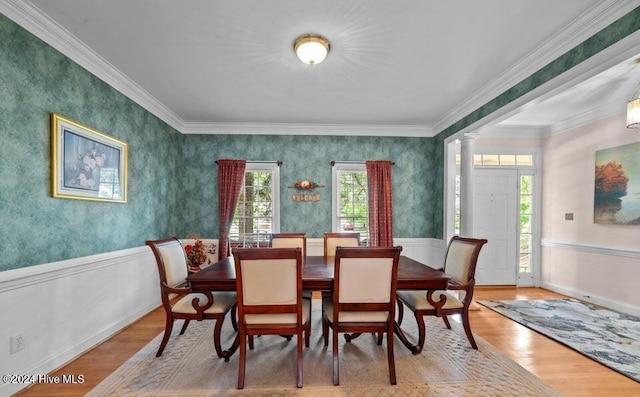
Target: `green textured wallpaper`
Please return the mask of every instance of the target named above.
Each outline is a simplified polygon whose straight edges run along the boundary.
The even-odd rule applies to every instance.
[[[5,17],[0,14],[0,271],[143,245],[144,239],[175,234],[179,219],[180,165],[179,146],[182,135],[130,100],[70,60]],[[122,204],[51,198],[50,190],[50,115],[53,111],[127,142],[129,147],[128,203]]]
[[[183,233],[193,231],[202,236],[218,236],[217,207],[217,171],[215,160],[222,158],[244,159],[250,161],[283,161],[280,171],[281,185],[281,231],[286,232],[306,232],[309,238],[320,238],[325,231],[331,231],[331,161],[386,159],[396,162],[393,168],[394,214],[394,237],[432,237],[438,225],[432,225],[434,203],[441,200],[441,191],[432,190],[441,162],[433,158],[435,138],[349,137],[309,136],[254,136],[186,135],[183,144],[185,195],[184,202],[185,211],[183,226],[191,229],[182,229]],[[294,202],[290,197],[294,190],[287,187],[302,179],[310,179],[327,187],[319,190],[322,198],[319,202]]]
[[[312,239],[331,229],[331,160],[389,159],[395,162],[393,173],[394,197],[394,235],[401,238],[419,237],[442,238],[443,212],[443,140],[558,75],[640,28],[640,11],[639,7],[432,138],[392,138],[301,136],[250,136],[182,135],[135,103],[4,16],[0,15],[0,259],[0,271],[140,246],[148,239],[175,235],[184,236],[192,230],[205,237],[217,237],[216,158],[241,158],[252,161],[283,161],[281,172],[281,230],[286,231],[306,231]],[[129,143],[128,203],[121,204],[52,198],[50,192],[50,113],[58,113]],[[286,186],[306,177],[327,186],[320,202],[293,202]]]

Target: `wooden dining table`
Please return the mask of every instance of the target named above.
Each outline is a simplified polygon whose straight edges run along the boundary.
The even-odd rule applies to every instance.
[[[431,295],[435,290],[445,290],[451,277],[440,270],[434,269],[417,261],[405,256],[401,256],[399,261],[397,283],[397,290],[425,290],[426,294]],[[187,279],[192,290],[197,292],[216,291],[236,291],[236,276],[234,258],[230,256],[215,263],[195,273],[189,275]],[[335,257],[307,256],[304,260],[302,276],[303,290],[323,291],[332,290],[333,286]],[[418,354],[421,350],[409,341],[397,322],[394,327],[395,333],[404,345],[414,354]],[[225,351],[225,360],[227,361],[237,348],[237,338],[231,348]],[[439,302],[435,300],[435,304],[444,305],[444,301]]]

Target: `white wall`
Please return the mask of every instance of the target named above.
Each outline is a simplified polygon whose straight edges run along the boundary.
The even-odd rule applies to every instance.
[[[640,274],[640,226],[631,226],[594,224],[593,219],[595,151],[640,141],[640,131],[625,128],[625,115],[618,115],[551,136],[544,141],[543,150],[542,252],[541,285],[546,288],[632,314],[640,315],[640,295],[637,291]],[[573,221],[565,220],[565,213],[573,213]]]

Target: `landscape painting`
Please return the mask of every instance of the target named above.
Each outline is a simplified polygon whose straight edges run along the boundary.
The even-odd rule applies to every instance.
[[[640,142],[617,147],[596,151],[595,172],[594,217],[594,222],[600,224],[640,225]]]

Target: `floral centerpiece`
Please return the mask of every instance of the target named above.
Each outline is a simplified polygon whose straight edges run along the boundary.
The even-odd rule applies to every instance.
[[[192,271],[198,271],[201,265],[212,262],[211,261],[206,254],[215,254],[215,250],[216,248],[215,244],[204,244],[204,242],[194,234],[190,234],[187,238],[195,240],[193,244],[186,244],[184,248],[187,257],[188,263]]]

